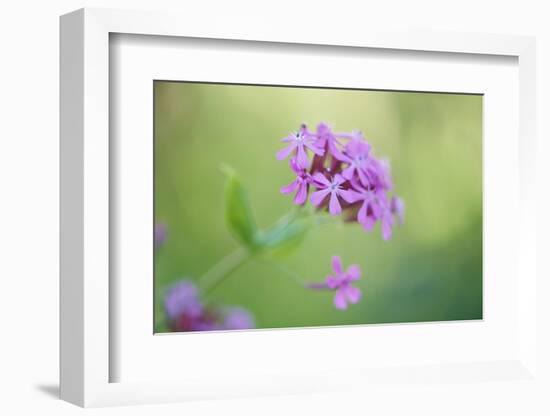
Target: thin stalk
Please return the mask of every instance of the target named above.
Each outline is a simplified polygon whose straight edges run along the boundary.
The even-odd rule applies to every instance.
[[[224,257],[204,274],[200,277],[199,281],[201,284],[201,292],[205,295],[211,292],[216,288],[230,275],[247,261],[251,256],[251,251],[241,247]]]
[[[201,292],[205,297],[214,290],[237,269],[247,261],[252,258],[253,254],[250,250],[240,247],[223,258],[205,273],[200,277],[199,281],[201,285]],[[308,287],[297,274],[291,271],[282,265],[278,263],[264,259],[258,259],[262,262],[269,264],[278,269],[286,275],[290,277],[302,287]],[[276,223],[287,222],[292,222],[301,210],[303,212],[302,207],[298,207],[279,219]],[[320,225],[334,222],[331,217],[321,216],[317,215],[313,212],[308,213],[314,220],[315,224]]]
[[[294,272],[282,265],[274,261],[269,260],[264,258],[257,258],[256,260],[261,263],[272,266],[279,270],[280,271],[288,277],[289,277],[296,283],[302,287],[307,287],[303,280],[302,279],[298,274]]]

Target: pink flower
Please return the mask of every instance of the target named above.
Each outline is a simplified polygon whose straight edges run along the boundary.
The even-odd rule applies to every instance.
[[[348,303],[355,304],[361,299],[361,291],[359,288],[352,286],[352,282],[360,279],[361,271],[358,265],[352,265],[348,267],[347,271],[343,270],[341,259],[338,255],[332,258],[332,266],[335,274],[327,276],[326,280],[326,284],[329,289],[335,290],[334,302],[335,308],[342,310],[347,309]]]
[[[315,187],[319,189],[318,191],[312,193],[310,198],[311,202],[314,206],[320,206],[326,197],[330,195],[329,206],[329,213],[332,215],[338,215],[343,211],[339,201],[339,197],[350,204],[356,201],[356,197],[354,192],[341,188],[345,181],[345,180],[340,174],[336,174],[331,180],[327,179],[323,174],[319,172],[312,176]]]
[[[373,227],[377,220],[381,217],[382,213],[382,209],[378,198],[376,194],[373,190],[363,189],[358,192],[358,200],[362,200],[363,202],[358,212],[357,217],[357,221],[368,231],[372,230]]]
[[[348,167],[343,170],[342,175],[346,180],[351,180],[356,174],[363,186],[368,186],[370,182],[369,170],[372,164],[370,157],[369,159],[370,146],[367,142],[355,139],[352,139],[346,146],[346,151],[343,161],[349,164]]]
[[[311,180],[311,176],[303,169],[299,167],[294,157],[290,161],[290,165],[292,169],[297,175],[295,180],[288,185],[285,186],[280,189],[280,193],[286,194],[291,193],[296,191],[294,202],[297,205],[302,205],[306,202],[308,194],[309,186]]]
[[[244,308],[240,307],[226,307],[223,312],[223,320],[220,326],[220,329],[230,330],[234,330],[251,329],[255,327],[255,323],[253,315],[249,311]]]
[[[254,328],[255,324],[253,315],[247,310],[241,307],[214,307],[204,305],[200,298],[198,289],[192,281],[188,280],[182,280],[169,288],[164,299],[164,307],[168,326],[171,330],[176,332],[199,331],[229,330]]]
[[[341,145],[336,136],[332,131],[328,124],[324,123],[319,123],[316,134],[317,136],[316,146],[322,149],[324,149],[336,159],[340,161],[344,161],[344,156],[338,147]]]
[[[373,189],[356,188],[355,195],[356,201],[362,201],[362,204],[357,214],[357,221],[364,226],[365,231],[371,231],[377,221],[380,220],[381,224],[382,239],[387,240],[391,239],[394,222],[393,216],[394,212],[391,205],[388,201],[386,195],[383,190],[374,191]]]
[[[390,169],[390,162],[386,159],[380,159],[382,160],[373,159],[371,165],[374,178],[373,181],[373,185],[379,188],[387,191],[392,190],[393,186]]]
[[[312,205],[333,215],[342,215],[345,221],[358,221],[366,231],[371,231],[376,222],[380,221],[383,239],[387,240],[391,238],[394,224],[394,215],[401,225],[404,219],[404,202],[391,193],[393,186],[389,162],[384,159],[379,159],[375,156],[370,143],[365,139],[360,131],[355,130],[349,133],[343,132],[333,132],[327,123],[320,122],[315,132],[310,132],[305,124],[301,126],[299,132],[284,139],[291,145],[277,153],[277,158],[282,159],[295,151],[295,155],[291,160],[290,165],[296,176],[291,183],[281,188],[283,194],[295,193],[294,204],[304,205],[309,197]],[[311,163],[308,157],[308,149],[314,153]],[[310,195],[310,185],[314,185],[317,190]]]
[[[276,155],[277,160],[282,160],[286,158],[294,151],[296,152],[296,161],[299,167],[305,169],[309,168],[309,161],[306,150],[307,149],[320,156],[324,155],[324,150],[315,144],[316,138],[308,133],[303,127],[301,130],[282,139],[282,141],[290,144],[287,147],[279,151]]]
[[[169,288],[164,300],[164,304],[166,315],[170,321],[175,321],[179,319],[183,316],[187,316],[190,320],[200,316],[203,312],[203,307],[202,303],[199,299],[198,289],[190,280],[182,280]]]

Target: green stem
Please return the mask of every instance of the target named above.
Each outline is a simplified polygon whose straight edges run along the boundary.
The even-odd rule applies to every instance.
[[[248,249],[241,247],[232,252],[223,258],[199,278],[201,285],[201,292],[205,297],[213,291],[236,270],[252,257],[253,253]],[[278,269],[286,275],[290,277],[301,286],[305,288],[305,284],[296,273],[277,263],[263,259],[261,261]],[[327,217],[323,215],[319,215],[314,212],[308,212],[307,214],[314,218],[314,224],[321,225],[334,222],[332,217]],[[298,207],[279,219],[276,223],[287,222],[292,222],[302,210]]]
[[[258,258],[257,261],[267,265],[273,266],[284,274],[289,277],[300,286],[304,287],[306,286],[299,275],[280,264],[276,262],[266,259]]]
[[[241,247],[223,258],[216,264],[200,277],[199,281],[201,282],[201,290],[204,296],[205,295],[211,292],[233,272],[246,262],[251,256],[250,251]]]

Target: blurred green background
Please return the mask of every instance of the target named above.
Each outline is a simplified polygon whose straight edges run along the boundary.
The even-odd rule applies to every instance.
[[[391,241],[382,241],[378,223],[373,232],[367,234],[360,225],[338,223],[316,227],[308,233],[300,248],[279,262],[307,281],[321,281],[331,272],[330,258],[341,254],[345,267],[354,262],[362,267],[362,278],[357,285],[363,290],[363,300],[344,311],[335,310],[331,292],[313,292],[302,288],[275,267],[254,261],[246,263],[211,293],[216,303],[245,306],[253,313],[260,328],[477,319],[482,318],[482,96],[473,95],[202,84],[155,81],[155,221],[167,224],[168,238],[155,255],[155,322],[162,322],[163,296],[168,286],[182,278],[198,279],[215,263],[238,247],[225,225],[223,192],[226,179],[218,167],[223,163],[235,168],[247,190],[259,227],[268,227],[292,208],[292,197],[279,194],[279,188],[294,179],[287,163],[275,160],[275,153],[284,146],[279,140],[305,122],[313,130],[320,121],[328,122],[337,131],[361,130],[372,145],[376,156],[391,160],[395,192],[406,202],[405,225],[395,229]]]

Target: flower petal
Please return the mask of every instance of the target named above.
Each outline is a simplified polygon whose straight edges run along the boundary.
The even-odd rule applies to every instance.
[[[337,309],[343,310],[347,309],[347,306],[346,295],[342,287],[336,291],[334,298],[334,304]]]
[[[355,304],[360,300],[361,296],[361,291],[359,288],[349,285],[341,289],[344,293],[346,298],[350,303]]]
[[[347,270],[347,274],[350,280],[352,281],[359,280],[361,275],[361,270],[359,266],[354,264],[352,265],[350,265]]]
[[[382,235],[383,239],[387,241],[387,240],[391,239],[392,235],[392,232],[393,218],[390,213],[385,212],[382,217],[381,223],[383,224],[381,226],[382,230]]]
[[[372,231],[373,228],[376,223],[376,219],[369,215],[368,215],[364,223],[362,223],[364,229],[368,232]]]
[[[346,161],[346,157],[342,154],[336,145],[337,141],[335,139],[333,140],[328,140],[328,147],[330,152],[334,158],[340,161]]]
[[[294,199],[294,203],[297,205],[303,205],[306,201],[308,193],[308,186],[305,182],[301,182],[298,187],[298,190],[296,194]]]
[[[351,190],[342,190],[338,191],[338,193],[345,201],[351,204],[356,202],[360,200],[361,198],[361,194]]]
[[[393,212],[396,216],[398,220],[399,225],[403,225],[404,223],[404,212],[405,208],[403,200],[399,197],[393,196],[391,202],[391,206],[392,214]]]
[[[367,211],[369,204],[368,200],[365,200],[362,205],[358,212],[357,219],[359,223],[366,227],[366,225],[368,222]]]
[[[291,143],[289,146],[283,149],[281,149],[278,153],[277,151],[276,157],[278,160],[282,160],[288,157],[293,150],[297,147],[296,143]]]
[[[328,288],[333,290],[338,288],[340,284],[340,279],[337,278],[337,277],[330,275],[328,277],[327,275],[326,281],[325,281]]]
[[[321,189],[323,190],[316,191],[311,194],[310,199],[311,203],[315,206],[317,206],[321,204],[329,193],[330,193],[330,189]]]
[[[180,316],[185,315],[189,317],[196,317],[202,314],[203,307],[199,297],[197,287],[190,281],[186,280],[182,280],[171,287],[168,291],[164,299],[164,305],[166,314],[169,319],[172,320],[178,319]]]
[[[371,215],[371,217],[375,220],[376,220],[382,217],[383,211],[383,209],[379,202],[375,201],[370,203]]]
[[[351,180],[356,169],[355,167],[356,166],[350,165],[342,171],[342,175],[345,179],[350,180]]]
[[[362,185],[366,187],[367,186],[370,184],[369,176],[367,171],[361,168],[356,169],[359,179]]]
[[[322,186],[321,187],[323,188],[329,187],[331,185],[330,181],[322,174],[323,173],[317,172],[312,177],[315,183],[314,184],[318,189],[320,186],[315,185],[315,184],[324,185]]]
[[[298,145],[297,148],[297,154],[296,159],[298,166],[303,167],[301,168],[307,169],[309,166],[309,160],[306,152],[303,145]]]
[[[333,182],[334,182],[339,185],[344,183],[346,180],[343,176],[339,174],[335,174],[333,178]]]
[[[341,258],[340,256],[333,256],[332,259],[332,267],[335,273],[338,275],[342,274],[344,270],[343,269]]]
[[[282,187],[280,190],[281,193],[286,194],[294,192],[298,187],[299,185],[299,181],[297,178],[296,180],[287,185]]]
[[[336,192],[331,192],[329,206],[329,213],[332,215],[337,215],[341,214],[342,210],[340,203],[336,194]]]
[[[295,157],[294,157],[290,159],[289,163],[292,170],[299,176],[303,173],[303,168],[302,168],[297,164],[296,159]]]
[[[352,176],[349,180],[350,184],[351,184],[352,188],[360,192],[364,192],[365,190],[364,186],[357,180],[356,176]]]
[[[323,149],[315,144],[314,143],[310,144],[311,143],[306,143],[305,146],[311,150],[314,153],[320,156],[323,156],[324,154],[324,149]]]
[[[254,317],[252,315],[249,311],[243,308],[239,307],[229,307],[224,311],[225,313],[224,319],[222,325],[222,329],[233,330],[246,329],[250,329],[255,327]]]

